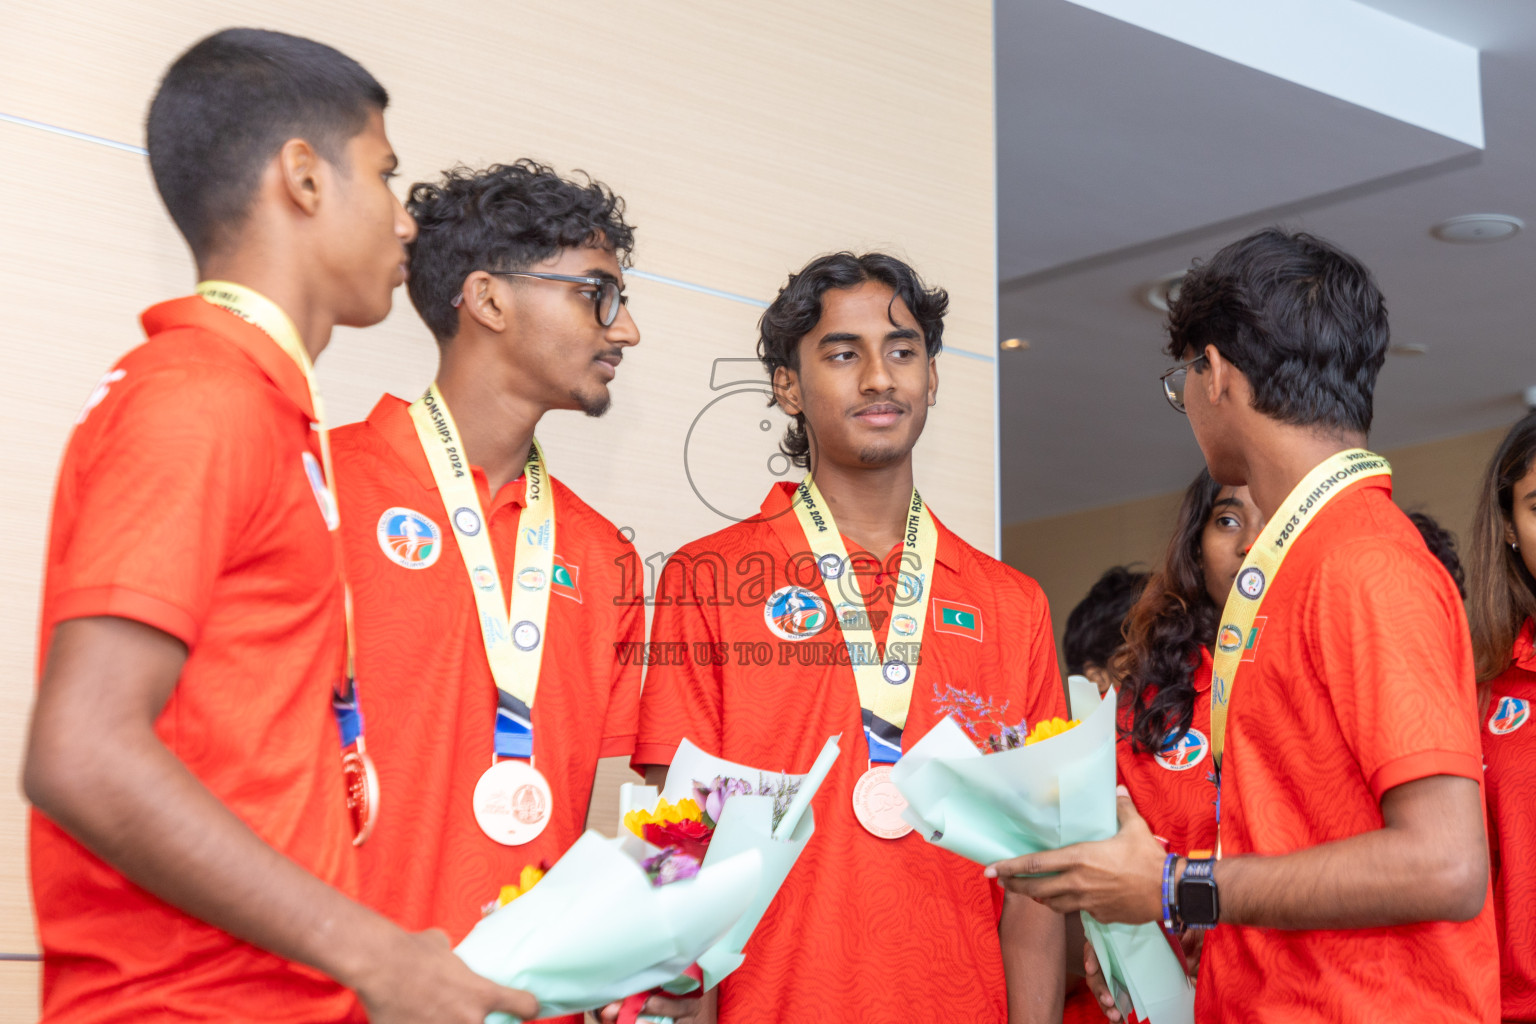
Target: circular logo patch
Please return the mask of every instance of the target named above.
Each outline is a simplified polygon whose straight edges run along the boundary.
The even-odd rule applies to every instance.
[[[394,563],[405,568],[415,570],[427,568],[437,561],[441,552],[441,530],[428,516],[412,509],[397,507],[388,509],[381,515],[377,525],[377,539],[383,553]]]
[[[475,536],[481,531],[481,520],[479,514],[474,510],[467,507],[459,507],[453,514],[454,524],[457,530],[467,536]]]
[[[1242,571],[1238,576],[1236,582],[1237,589],[1246,597],[1256,600],[1263,594],[1266,584],[1264,573],[1257,566],[1250,566]]]
[[[520,571],[517,576],[517,584],[525,590],[536,591],[543,589],[546,584],[546,575],[541,568],[534,566],[529,566]]]
[[[1506,696],[1500,699],[1488,722],[1488,730],[1495,735],[1505,735],[1522,727],[1530,719],[1530,704],[1527,700]]]
[[[818,567],[824,579],[836,579],[842,576],[844,571],[844,563],[842,558],[834,553],[828,553],[818,558]]]
[[[905,663],[898,660],[892,660],[884,663],[882,667],[882,675],[887,683],[898,686],[904,684],[911,677],[911,668]]]
[[[539,645],[541,638],[540,630],[533,622],[525,620],[516,624],[512,630],[512,638],[514,643],[521,651],[531,651]]]
[[[497,581],[496,573],[490,566],[478,565],[472,571],[472,577],[475,585],[483,591],[490,591],[495,588]]]
[[[1205,759],[1210,749],[1210,744],[1204,734],[1192,728],[1182,737],[1175,739],[1171,731],[1165,739],[1165,746],[1154,756],[1158,763],[1166,769],[1173,771],[1184,771],[1195,767]]]
[[[892,620],[892,630],[902,637],[912,636],[917,631],[917,622],[913,616],[905,614],[897,614]]]
[[[831,622],[826,603],[816,594],[800,586],[786,586],[772,593],[764,604],[764,617],[768,628],[781,639],[798,641],[810,638],[821,632]]]
[[[1239,650],[1242,645],[1242,632],[1238,627],[1231,625],[1224,625],[1218,634],[1217,645],[1221,651],[1229,653]]]

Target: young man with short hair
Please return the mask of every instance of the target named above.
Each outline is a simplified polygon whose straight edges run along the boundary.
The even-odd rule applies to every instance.
[[[437,933],[411,935],[348,897],[356,882],[332,692],[346,693],[344,588],[325,423],[311,367],[336,325],[367,326],[387,315],[415,227],[387,183],[397,162],[383,128],[384,90],[360,65],[326,45],[279,33],[231,28],[201,41],[172,64],[149,111],[148,148],[157,187],[197,261],[199,294],[154,306],[142,316],[148,342],[126,355],[91,396],[65,453],[54,508],[42,617],[42,672],[23,777],[32,813],[31,870],[43,961],[43,1020],[53,1022],[174,1021],[329,1022],[360,1017],[353,988],[373,1022],[480,1022],[488,1012],[536,1013],[537,1000],[474,976]]]
[[[1365,266],[1313,236],[1267,230],[1235,242],[1187,274],[1171,313],[1169,354],[1183,364],[1163,376],[1168,400],[1187,414],[1212,476],[1223,485],[1245,485],[1268,522],[1240,569],[1217,636],[1212,687],[1212,757],[1219,769],[1218,857],[1163,850],[1127,798],[1121,798],[1121,832],[1113,839],[995,864],[1007,887],[1062,911],[1082,910],[1111,923],[1165,920],[1208,931],[1199,968],[1198,1020],[1353,1021],[1380,1012],[1400,1021],[1485,1023],[1499,1018],[1498,973],[1481,790],[1482,762],[1470,642],[1459,594],[1405,515],[1392,504],[1386,461],[1362,450],[1371,421],[1374,384],[1389,342],[1385,304]]]
[[[1125,643],[1124,622],[1147,584],[1150,574],[1144,571],[1134,573],[1128,566],[1115,566],[1106,570],[1069,614],[1063,637],[1063,653],[1068,675],[1081,675],[1093,681],[1102,696],[1116,681],[1111,666],[1116,653]]]
[[[773,379],[775,399],[793,418],[782,451],[810,471],[801,484],[775,484],[756,517],[685,546],[665,569],[656,599],[653,641],[708,655],[650,666],[634,763],[659,780],[683,737],[726,759],[792,773],[806,772],[829,735],[841,734],[842,753],[814,800],[816,832],[746,949],[746,963],[718,989],[718,1018],[728,1022],[858,1020],[1060,1021],[1064,932],[1058,918],[1028,900],[1002,897],[973,866],[926,842],[899,818],[902,801],[887,778],[892,762],[947,714],[955,714],[980,746],[1066,711],[1045,597],[1035,582],[973,548],[940,524],[913,486],[912,453],[934,400],[947,294],[925,288],[914,270],[890,255],[844,253],[817,258],[791,278],[762,317],[759,356]],[[715,1008],[653,998],[650,1011],[709,1019]]]
[[[368,749],[377,765],[381,797],[376,824],[359,851],[363,899],[408,928],[441,927],[457,942],[526,868],[549,867],[583,832],[598,759],[633,753],[640,688],[640,663],[622,664],[617,651],[644,642],[644,606],[639,594],[626,593],[620,567],[636,564],[633,545],[549,471],[534,435],[543,414],[556,409],[603,415],[620,361],[641,336],[623,298],[623,274],[634,241],[620,198],[599,182],[569,180],[529,159],[476,171],[460,168],[412,189],[407,204],[420,229],[411,251],[409,293],[438,343],[440,363],[433,385],[413,404],[386,394],[365,421],[337,430],[334,441],[346,552],[357,616],[360,699]]]

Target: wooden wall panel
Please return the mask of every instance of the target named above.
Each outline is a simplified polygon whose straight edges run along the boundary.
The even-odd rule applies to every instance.
[[[919,481],[947,523],[985,551],[995,546],[995,361],[991,7],[981,0],[713,5],[700,2],[548,4],[476,0],[445,6],[287,0],[10,5],[0,37],[0,113],[126,144],[141,144],[145,106],[166,63],[199,36],[230,24],[252,24],[310,35],[343,48],[371,69],[393,94],[387,122],[407,182],[451,165],[536,156],[564,170],[584,167],[625,195],[638,230],[637,269],[750,301],[632,277],[633,305],[644,339],[620,369],[613,411],[601,421],[556,415],[542,432],[555,471],[619,525],[632,527],[642,555],[662,553],[727,523],[688,487],[692,469],[706,498],[728,511],[752,507],[774,474],[768,460],[782,421],[745,388],[710,388],[717,360],[751,358],[759,303],[810,256],[836,248],[884,248],[906,257],[954,296],[938,406],[918,455]],[[0,120],[0,186],[10,198],[0,267],[0,343],[7,363],[1,503],[10,543],[0,589],[0,777],[15,780],[34,675],[38,585],[54,471],[71,423],[96,380],[137,338],[136,314],[148,304],[189,290],[193,270],[156,197],[141,155]],[[401,292],[390,320],[365,332],[341,330],[320,365],[329,405],[339,420],[361,417],[384,390],[410,397],[428,381],[436,358],[430,341]],[[34,949],[25,875],[25,812],[12,784],[0,791],[0,953]],[[32,1019],[35,967],[0,963],[0,1021]],[[594,803],[593,824],[611,829],[606,812]]]

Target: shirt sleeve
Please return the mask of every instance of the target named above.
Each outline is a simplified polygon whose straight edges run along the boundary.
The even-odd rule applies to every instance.
[[[1366,539],[1351,543],[1327,554],[1315,576],[1308,605],[1313,667],[1326,686],[1342,733],[1377,799],[1397,785],[1438,774],[1480,779],[1482,774],[1474,675],[1464,615],[1449,580],[1406,548],[1387,539]]]
[[[612,663],[612,682],[599,757],[633,756],[638,728],[645,630],[644,603],[638,597],[633,602],[622,605],[618,619]],[[632,546],[627,554],[636,559]]]
[[[47,630],[67,619],[103,615],[133,619],[175,636],[190,647],[196,643],[216,587],[239,536],[258,510],[270,442],[254,434],[273,412],[246,380],[201,369],[197,374],[181,369],[153,369],[136,378],[131,368],[76,430],[65,460],[50,556]],[[66,522],[60,523],[59,510],[68,507]]]
[[[682,551],[669,560],[658,583],[647,670],[640,708],[640,726],[632,766],[669,765],[680,741],[686,737],[704,751],[718,755],[722,753],[724,664],[729,650],[721,633],[717,596],[724,583],[710,559],[695,560]]]

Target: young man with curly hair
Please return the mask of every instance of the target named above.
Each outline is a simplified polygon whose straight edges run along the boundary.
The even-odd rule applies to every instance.
[[[555,409],[601,416],[610,403],[609,387],[639,333],[623,299],[623,274],[634,239],[621,199],[600,183],[567,179],[531,160],[474,171],[462,167],[411,189],[407,204],[420,230],[410,252],[409,296],[439,345],[436,380],[415,403],[384,395],[366,421],[337,430],[334,442],[347,562],[356,609],[359,729],[377,771],[378,800],[359,850],[363,898],[407,927],[440,927],[458,942],[524,869],[551,865],[582,834],[598,759],[633,752],[640,668],[619,663],[618,644],[643,642],[643,604],[621,587],[619,567],[635,554],[613,525],[552,476],[534,434],[543,415]]]
[[[732,1022],[951,1020],[986,1022],[1060,1021],[1064,938],[1060,919],[1028,900],[1002,897],[976,868],[918,836],[900,819],[901,799],[888,779],[890,765],[948,713],[957,714],[979,745],[1066,712],[1045,596],[1035,582],[970,546],[939,523],[914,487],[912,452],[936,397],[946,292],[926,288],[911,267],[888,255],[841,253],[817,258],[789,280],[761,319],[758,355],[772,378],[776,403],[794,418],[781,449],[808,470],[804,482],[775,484],[755,517],[685,546],[667,566],[658,588],[653,640],[727,655],[650,666],[633,764],[659,780],[684,736],[714,755],[774,770],[806,772],[829,735],[842,734],[842,753],[815,798],[816,832],[746,949],[746,963],[696,1009],[654,998],[650,1011]]]

